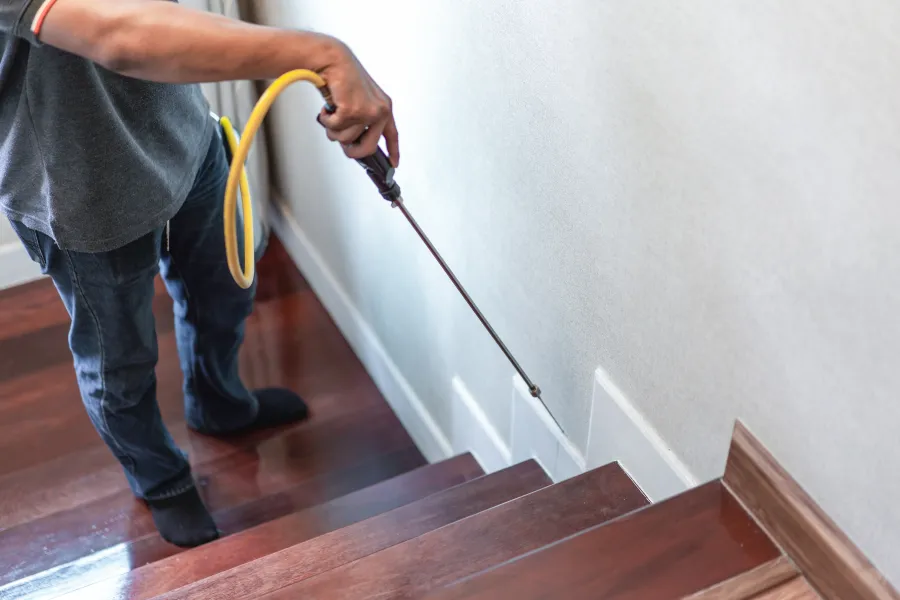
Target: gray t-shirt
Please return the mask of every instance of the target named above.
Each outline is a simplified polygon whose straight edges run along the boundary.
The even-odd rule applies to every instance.
[[[118,248],[165,224],[183,204],[213,139],[215,123],[199,86],[152,83],[119,75],[85,59],[40,43],[31,32],[31,23],[44,0],[0,0],[0,47],[4,52],[0,67],[0,209],[6,216],[52,237],[61,248],[83,252],[101,252]]]

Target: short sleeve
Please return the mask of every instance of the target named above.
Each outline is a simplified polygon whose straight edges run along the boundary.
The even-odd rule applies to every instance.
[[[17,37],[24,39],[35,45],[40,45],[34,30],[38,17],[41,13],[44,6],[50,0],[0,0],[0,33]]]

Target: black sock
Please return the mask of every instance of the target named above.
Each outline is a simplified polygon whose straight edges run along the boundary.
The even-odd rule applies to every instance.
[[[259,412],[252,426],[254,428],[264,428],[282,425],[306,419],[309,414],[308,407],[298,395],[286,389],[278,388],[266,388],[252,392],[259,402]]]
[[[193,487],[186,491],[173,497],[159,500],[147,500],[154,522],[161,536],[167,541],[177,546],[184,547],[195,547],[214,540],[218,538],[220,534],[210,514],[206,508],[196,488]]]

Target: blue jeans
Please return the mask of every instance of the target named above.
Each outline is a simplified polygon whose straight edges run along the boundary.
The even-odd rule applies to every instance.
[[[222,205],[228,165],[220,136],[214,136],[208,155],[183,206],[171,220],[168,248],[163,227],[119,249],[102,253],[78,253],[59,248],[51,238],[14,221],[13,226],[31,256],[53,280],[71,318],[69,341],[81,396],[95,428],[121,464],[134,494],[150,500],[171,497],[195,485],[186,456],[175,444],[163,422],[157,402],[155,368],[159,356],[152,305],[155,275],[161,273],[174,304],[177,344],[182,370],[186,422],[190,428],[206,433],[224,433],[250,425],[257,415],[258,403],[238,377],[238,354],[244,331],[244,323],[252,308],[255,286],[243,291],[232,279],[225,261]]]

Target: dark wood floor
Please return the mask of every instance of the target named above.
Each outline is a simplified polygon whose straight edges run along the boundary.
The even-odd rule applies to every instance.
[[[325,502],[426,463],[327,313],[275,239],[258,267],[260,286],[254,311],[249,320],[241,360],[242,377],[250,387],[287,386],[301,394],[310,406],[313,418],[301,425],[221,439],[189,433],[183,419],[180,370],[173,332],[172,304],[160,283],[154,304],[159,338],[159,402],[164,418],[177,442],[189,453],[204,498],[226,534]],[[0,292],[0,597],[19,597],[13,589],[23,585],[33,592],[59,585],[77,574],[85,584],[84,573],[100,569],[107,577],[181,551],[158,538],[145,507],[132,497],[119,467],[94,430],[82,406],[67,345],[68,317],[50,282],[43,280]]]

